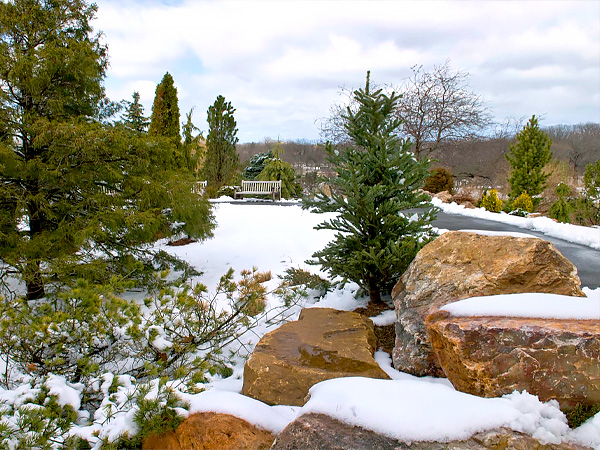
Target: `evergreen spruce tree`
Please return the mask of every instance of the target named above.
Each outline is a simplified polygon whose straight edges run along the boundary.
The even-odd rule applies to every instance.
[[[545,165],[550,162],[552,155],[550,151],[552,142],[546,133],[539,128],[538,121],[534,114],[526,125],[517,135],[517,143],[510,145],[510,150],[506,157],[512,168],[511,174],[508,180],[511,187],[510,198],[515,199],[525,192],[532,197],[541,194],[546,187],[546,181],[550,174],[544,172]]]
[[[134,131],[142,133],[147,131],[148,126],[150,122],[144,115],[144,110],[143,106],[140,102],[140,93],[136,91],[132,94],[133,101],[126,101],[127,106],[126,111],[122,119],[126,127]]]
[[[237,170],[239,165],[239,156],[236,151],[236,144],[238,143],[236,122],[233,115],[235,111],[230,102],[226,102],[224,97],[219,95],[213,105],[208,108],[207,115],[207,121],[209,127],[206,144],[206,158],[204,164],[203,171],[204,177],[207,181],[207,191],[210,196],[216,195],[218,189],[231,181]]]
[[[82,0],[16,0],[0,3],[0,117],[2,128],[0,139],[0,253],[2,277],[7,273],[20,276],[26,285],[28,299],[36,299],[73,286],[78,278],[103,285],[113,278],[145,276],[160,263],[147,245],[159,238],[185,233],[198,238],[210,236],[214,221],[207,202],[201,201],[191,192],[194,177],[173,167],[173,144],[138,133],[133,133],[122,124],[109,124],[102,116],[102,105],[107,104],[102,83],[107,65],[107,50],[90,26],[97,9]]]
[[[370,92],[368,74],[366,88],[354,91],[354,99],[359,107],[355,113],[349,106],[343,116],[345,130],[351,141],[350,145],[337,148],[327,145],[328,160],[338,175],[329,181],[332,190],[331,198],[321,193],[311,200],[307,198],[303,203],[303,208],[309,208],[318,213],[337,213],[336,217],[319,224],[315,229],[327,229],[337,231],[334,239],[323,249],[313,254],[312,264],[319,264],[333,277],[342,277],[342,284],[349,280],[355,282],[368,293],[372,303],[380,302],[382,293],[387,294],[423,245],[433,237],[429,224],[434,217],[432,208],[419,215],[402,211],[411,208],[430,206],[429,197],[419,192],[428,173],[428,162],[418,161],[412,153],[409,142],[398,137],[400,122],[395,115],[398,98],[397,94],[386,95],[381,89]]]
[[[157,85],[152,110],[149,132],[152,135],[170,138],[178,145],[181,139],[180,134],[180,114],[177,95],[177,90],[174,84],[173,77],[167,72],[164,76],[161,82]]]
[[[273,158],[273,153],[269,150],[268,152],[262,152],[258,153],[251,157],[248,165],[244,169],[242,175],[244,180],[256,180],[257,178],[264,169],[269,160]]]

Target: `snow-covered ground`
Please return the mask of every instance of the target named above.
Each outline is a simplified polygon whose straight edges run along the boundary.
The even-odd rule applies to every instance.
[[[525,392],[511,394],[502,398],[484,399],[455,391],[446,379],[418,378],[393,370],[389,355],[377,351],[376,359],[393,380],[376,380],[361,378],[349,378],[325,381],[311,388],[311,400],[303,407],[271,406],[241,395],[243,359],[239,359],[232,376],[225,379],[214,377],[201,394],[180,394],[190,405],[189,410],[181,410],[182,415],[203,410],[230,413],[277,433],[298,415],[309,412],[323,412],[349,423],[362,426],[393,437],[408,440],[443,440],[464,438],[473,433],[500,426],[528,433],[549,444],[573,440],[600,450],[600,413],[576,430],[570,430],[556,402],[542,403],[535,397]],[[252,204],[233,204],[219,202],[214,204],[218,227],[212,240],[179,247],[169,247],[162,243],[157,246],[188,261],[204,274],[199,279],[213,291],[220,277],[231,267],[238,272],[256,267],[261,271],[271,271],[274,278],[265,285],[270,291],[280,283],[278,277],[288,268],[302,268],[318,274],[318,268],[304,263],[314,251],[321,249],[333,237],[331,232],[313,230],[314,226],[327,218],[301,209],[298,205],[287,206]],[[99,408],[92,425],[81,422],[71,432],[90,438],[94,443],[94,433],[113,439],[121,432],[135,429],[132,411],[117,412],[110,418]],[[302,306],[331,307],[348,311],[367,304],[367,298],[355,299],[357,285],[349,284],[343,289],[334,290],[318,301],[313,300]],[[52,377],[52,389],[62,402],[71,404],[79,410],[81,386],[68,384],[62,377]],[[28,395],[27,385],[18,390],[8,391],[0,389],[0,399],[14,403]],[[274,327],[264,323],[243,339],[251,346],[265,333]],[[385,312],[375,320],[380,324],[394,322],[394,312]],[[116,402],[130,393],[132,386],[125,382],[118,390]],[[600,290],[583,289],[591,300],[600,304]],[[600,247],[600,237],[595,241],[594,234],[600,230],[592,229],[584,240]],[[281,306],[281,300],[269,295],[269,307]],[[100,381],[105,391],[111,385],[112,374]],[[581,241],[580,234],[565,233],[564,237]],[[290,311],[290,319],[295,319],[300,310],[299,305]],[[100,445],[97,439],[94,449]]]

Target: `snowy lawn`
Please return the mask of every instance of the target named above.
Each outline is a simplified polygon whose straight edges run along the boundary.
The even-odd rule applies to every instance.
[[[205,386],[207,390],[198,394],[181,394],[182,399],[190,404],[189,410],[180,409],[182,415],[200,411],[214,411],[234,414],[276,434],[298,415],[310,412],[323,412],[351,424],[359,425],[396,438],[408,440],[443,440],[464,438],[476,432],[501,426],[528,433],[547,443],[574,440],[600,450],[600,413],[576,430],[570,430],[555,402],[543,403],[525,392],[492,399],[479,398],[455,391],[446,379],[418,378],[393,370],[389,355],[378,351],[375,358],[393,380],[354,378],[330,380],[314,386],[311,390],[311,399],[304,407],[270,406],[241,395],[244,358],[238,358],[232,376],[225,379],[216,376]],[[222,274],[233,267],[238,275],[241,270],[257,267],[259,271],[271,271],[273,278],[265,284],[269,290],[275,289],[287,268],[302,268],[318,274],[318,268],[304,264],[313,252],[324,247],[332,236],[331,232],[313,230],[314,226],[327,217],[302,210],[299,206],[264,205],[241,202],[230,204],[222,202],[215,204],[215,213],[218,223],[214,238],[204,243],[196,243],[180,247],[169,247],[162,241],[157,246],[188,261],[204,274],[197,279],[213,290]],[[124,431],[136,431],[132,411],[115,412],[110,418],[103,409],[108,401],[112,375],[108,374],[98,381],[107,395],[102,405],[92,416],[93,424],[86,423],[86,411],[80,411],[80,423],[71,432],[88,438],[95,448],[99,448],[100,442],[94,435],[114,439]],[[293,307],[289,312],[289,320],[295,319],[302,306],[330,307],[347,310],[366,305],[367,298],[355,299],[357,285],[350,284],[327,295],[322,299]],[[64,402],[79,410],[81,386],[68,384],[62,377],[52,377],[52,391]],[[36,393],[25,385],[12,391],[0,389],[0,398],[12,404]],[[264,322],[241,339],[250,348],[275,325]],[[124,382],[112,396],[113,403],[124,402],[134,385]],[[375,319],[378,324],[394,323],[394,312],[388,310]],[[600,303],[600,290],[585,289],[587,295]],[[270,294],[268,307],[281,306],[281,300]],[[594,234],[600,231],[591,229],[587,242],[600,244],[600,238],[594,242]]]

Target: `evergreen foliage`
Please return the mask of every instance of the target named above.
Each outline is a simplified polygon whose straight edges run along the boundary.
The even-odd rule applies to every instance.
[[[400,122],[395,115],[398,99],[396,94],[387,95],[380,89],[370,92],[368,74],[366,88],[354,91],[354,99],[358,107],[355,111],[349,107],[343,116],[345,131],[351,140],[351,145],[335,148],[327,146],[328,160],[338,174],[327,182],[332,188],[331,198],[319,192],[314,199],[304,199],[303,207],[318,213],[338,213],[335,218],[323,222],[315,228],[333,230],[337,232],[334,239],[323,249],[313,254],[314,259],[308,263],[321,265],[332,277],[341,277],[341,282],[354,281],[367,292],[372,302],[380,302],[382,293],[388,293],[422,246],[434,236],[429,225],[435,214],[431,208],[419,215],[403,214],[404,209],[429,206],[430,197],[419,191],[427,175],[428,162],[418,161],[410,151],[410,143],[397,137]]]
[[[122,119],[123,122],[127,128],[140,133],[146,132],[150,122],[144,115],[144,109],[140,102],[140,93],[136,91],[132,94],[133,101],[126,101],[126,111]]]
[[[261,152],[256,154],[252,156],[248,164],[244,169],[242,175],[244,180],[256,180],[258,176],[263,170],[267,162],[273,157],[273,153],[269,150],[268,152]]]
[[[534,207],[533,202],[531,198],[527,192],[523,192],[516,198],[512,204],[512,210],[521,210],[529,213],[533,212]]]
[[[570,187],[564,183],[559,183],[556,188],[555,192],[558,198],[557,201],[553,203],[550,209],[549,214],[550,217],[559,221],[563,223],[569,223],[571,220],[571,215],[573,211],[573,208],[569,200],[569,197],[571,193]]]
[[[549,176],[544,170],[545,165],[550,162],[552,155],[550,151],[552,142],[546,133],[539,128],[538,121],[534,114],[516,137],[516,143],[510,145],[510,150],[506,157],[512,168],[511,174],[508,180],[511,187],[510,197],[514,199],[526,191],[532,198],[541,194],[546,187],[546,181]]]
[[[485,208],[487,211],[494,212],[498,213],[502,211],[502,200],[498,198],[498,194],[497,190],[493,189],[488,192],[485,192],[480,202],[481,207]]]
[[[178,146],[180,143],[180,113],[178,104],[177,91],[172,76],[167,72],[156,88],[149,129],[149,134],[169,138]]]
[[[157,256],[146,247],[159,237],[167,237],[184,233],[200,239],[210,236],[215,223],[207,201],[200,201],[192,192],[193,176],[181,171],[174,162],[174,147],[172,142],[132,131],[123,124],[108,124],[106,113],[108,104],[102,84],[107,65],[106,49],[89,26],[97,9],[82,0],[57,0],[50,3],[40,0],[17,0],[9,3],[0,3],[0,81],[4,87],[0,92],[0,117],[5,127],[0,146],[0,256],[3,263],[0,279],[9,273],[18,275],[26,284],[28,299],[33,300],[75,286],[77,278],[100,284],[107,283],[114,276],[142,280],[155,270]]]
[[[234,176],[239,166],[239,157],[236,151],[236,144],[238,143],[236,122],[233,115],[235,111],[230,102],[226,102],[224,97],[219,95],[213,105],[208,108],[207,115],[207,120],[209,128],[206,144],[206,157],[203,169],[203,175],[208,183],[207,191],[210,196],[214,196],[219,189],[230,182]]]
[[[194,107],[186,115],[186,123],[182,126],[183,140],[183,153],[182,155],[183,159],[182,163],[191,171],[195,173],[196,171],[199,158],[204,156],[200,154],[202,149],[198,141],[203,138],[199,128],[194,125],[192,121],[192,118]],[[198,135],[194,136],[194,132],[200,132]]]
[[[450,170],[445,168],[437,168],[430,171],[429,176],[426,178],[423,189],[429,192],[434,193],[438,193],[443,191],[447,191],[451,194],[453,193],[453,189],[454,183],[452,174]]]
[[[298,197],[302,192],[302,188],[299,183],[295,181],[295,171],[292,165],[282,160],[281,155],[285,152],[279,140],[274,145],[270,152],[274,156],[270,159],[265,161],[264,169],[261,171],[257,178],[263,181],[282,181],[282,190],[281,194],[283,198],[291,198]]]

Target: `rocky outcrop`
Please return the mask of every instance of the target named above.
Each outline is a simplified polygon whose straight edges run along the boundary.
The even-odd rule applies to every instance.
[[[360,314],[326,308],[310,308],[302,310],[298,321],[285,323],[277,329],[265,335],[259,342],[244,368],[243,394],[272,405],[278,404],[302,406],[311,386],[319,382],[334,378],[354,376],[389,379],[388,375],[384,372],[373,358],[376,342],[372,321]]]
[[[256,428],[246,421],[231,415],[208,412],[192,414],[174,431],[161,435],[151,435],[143,442],[142,450],[266,450],[270,448],[275,438],[270,432]]]
[[[427,317],[426,326],[431,345],[446,375],[457,390],[471,394],[486,397],[498,397],[512,392],[524,390],[539,397],[541,401],[557,399],[563,412],[573,409],[577,403],[588,405],[600,404],[600,323],[596,320],[571,320],[497,317],[456,317],[445,311],[440,311]]]
[[[446,304],[470,297],[527,292],[540,292],[584,297],[576,269],[550,242],[535,238],[520,238],[508,236],[487,236],[463,232],[447,232],[423,248],[418,254],[395,287],[392,294],[397,314],[396,337],[393,360],[396,369],[416,375],[445,376],[431,350],[424,324],[426,317]]]
[[[307,414],[301,416],[287,426],[277,438],[270,450],[370,450],[374,449],[383,450],[585,450],[590,450],[586,447],[569,443],[557,444],[543,444],[528,435],[506,429],[491,430],[475,434],[466,440],[445,442],[407,442],[399,441],[366,429],[346,424],[323,414]]]

